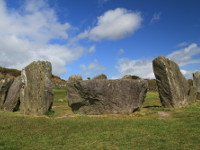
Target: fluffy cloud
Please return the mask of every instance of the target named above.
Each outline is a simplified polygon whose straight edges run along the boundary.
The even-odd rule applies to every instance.
[[[84,74],[84,76],[87,76],[97,74],[103,72],[101,71],[105,71],[106,68],[99,64],[99,62],[95,59],[93,62],[88,65],[87,66],[83,64],[81,65],[80,66],[81,69]]]
[[[52,45],[53,41],[68,40],[68,36],[67,31],[72,29],[69,23],[59,23],[58,19],[54,10],[48,6],[49,5],[42,0],[38,1],[31,0],[27,0],[20,9],[16,10],[16,9],[9,10],[6,5],[5,1],[0,0],[0,16],[1,20],[0,25],[0,64],[5,67],[10,67],[14,68],[21,69],[33,61],[42,60],[47,60],[52,62],[53,68],[53,73],[58,75],[65,74],[66,70],[65,66],[71,62],[79,58],[82,54],[83,48],[78,46],[69,47],[67,44],[53,44]]]
[[[153,71],[152,64],[152,59],[136,60],[132,60],[125,58],[121,58],[123,59],[119,59],[117,69],[121,75],[122,76],[128,74],[136,75],[145,78],[155,78]],[[200,59],[194,59],[193,57],[199,54],[200,54],[200,47],[196,44],[194,43],[185,48],[175,51],[167,56],[166,57],[174,61],[181,67],[192,64],[200,64]],[[192,71],[182,70],[181,71],[186,78],[191,78],[192,76]]]
[[[154,75],[152,69],[153,71],[152,67],[152,63],[150,62],[153,60],[132,60],[125,58],[121,58],[123,59],[119,59],[117,69],[121,75],[121,76],[128,75],[128,74],[135,75],[145,78],[154,78]]]
[[[187,47],[180,50],[175,51],[167,56],[170,59],[174,61],[178,64],[180,65],[178,66],[184,66],[188,64],[200,63],[200,59],[194,59],[193,57],[196,55],[200,54],[200,47],[197,47],[199,46],[195,43],[192,44]]]
[[[100,41],[105,39],[108,40],[116,40],[121,39],[131,34],[132,34],[141,26],[142,18],[139,12],[132,12],[127,10],[123,8],[118,8],[114,10],[110,10],[104,13],[102,16],[98,17],[98,21],[96,26],[89,30],[87,30],[84,32],[78,35],[77,39],[82,39],[87,37],[91,40],[96,41]]]
[[[192,73],[194,72],[183,70],[181,70],[182,74],[188,79],[192,79]]]

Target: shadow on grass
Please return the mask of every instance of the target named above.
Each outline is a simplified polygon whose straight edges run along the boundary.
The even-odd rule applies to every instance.
[[[159,108],[163,107],[158,105],[154,105],[152,106],[146,106],[142,108]]]

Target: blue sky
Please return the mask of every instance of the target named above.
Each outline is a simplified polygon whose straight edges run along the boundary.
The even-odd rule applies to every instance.
[[[151,61],[158,56],[162,55],[176,62],[180,67],[182,72],[187,78],[191,78],[193,72],[200,69],[200,0],[142,0],[138,1],[134,0],[0,0],[0,66],[21,69],[33,61],[42,60],[46,60],[51,61],[53,68],[53,73],[65,79],[74,74],[81,74],[84,78],[93,77],[101,73],[105,74],[111,79],[119,78],[127,74],[137,75],[144,78],[154,78]]]

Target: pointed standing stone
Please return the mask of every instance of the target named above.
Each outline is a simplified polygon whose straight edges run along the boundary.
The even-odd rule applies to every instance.
[[[187,105],[195,101],[196,100],[195,96],[196,92],[196,89],[193,87],[190,88],[190,87],[187,81],[180,71],[180,70],[177,64],[174,62],[162,56],[160,56],[153,60],[153,67],[155,76],[157,80],[157,82],[159,94],[160,99],[163,107],[174,108],[182,107]]]
[[[38,61],[32,63],[23,69],[22,72],[21,77],[22,75],[23,88],[21,89],[20,96],[20,102],[21,100],[20,109],[21,113],[27,114],[42,115],[46,113],[46,112],[50,110],[53,103],[53,95],[51,79],[52,75],[51,76],[52,68],[51,63],[46,61]]]
[[[20,90],[22,86],[22,82],[21,77],[20,75],[19,77],[15,78],[14,81],[10,87],[6,100],[3,106],[3,109],[6,111],[12,111],[10,112],[17,111],[19,109],[20,99]]]
[[[13,79],[4,79],[0,80],[0,109],[3,109],[3,106],[6,100],[7,94],[10,87],[13,81]]]

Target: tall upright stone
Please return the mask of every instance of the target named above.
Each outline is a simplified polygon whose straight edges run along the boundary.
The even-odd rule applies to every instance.
[[[196,92],[194,87],[190,87],[187,81],[180,71],[180,70],[177,64],[174,62],[162,56],[160,56],[153,60],[153,68],[155,76],[157,80],[157,82],[159,94],[160,99],[163,107],[174,108],[182,107],[187,105],[195,101],[196,100],[195,96]]]
[[[71,107],[73,112],[81,114],[97,115],[102,114],[106,114],[127,113],[131,113],[135,111],[141,107],[145,99],[146,94],[148,86],[148,85],[147,81],[143,80],[87,80],[85,81],[72,81],[67,83],[68,103],[69,106]]]
[[[22,87],[22,83],[21,76],[17,76],[19,77],[15,78],[12,84],[9,89],[6,99],[6,100],[3,106],[3,110],[8,111],[12,111],[10,112],[17,111],[19,109],[20,101],[20,91]]]
[[[193,73],[193,84],[197,89],[197,99],[200,100],[200,71],[197,71]]]
[[[0,109],[3,109],[3,106],[5,102],[7,95],[9,89],[13,81],[13,79],[4,79],[0,80]]]
[[[36,61],[38,62],[33,62],[22,70],[22,75],[21,73],[22,78],[23,86],[20,93],[20,102],[21,100],[20,109],[21,113],[27,114],[42,115],[46,113],[46,112],[50,110],[53,103],[53,95],[51,79],[52,75],[51,76],[52,68],[51,63],[46,61]]]

